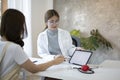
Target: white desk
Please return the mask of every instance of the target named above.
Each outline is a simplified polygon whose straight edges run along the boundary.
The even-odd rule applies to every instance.
[[[114,60],[107,60],[105,61],[98,66],[100,66],[106,68],[115,68],[118,69],[116,68],[120,69],[120,61]]]
[[[45,71],[41,72],[39,72],[33,75],[42,76],[43,76],[55,78],[66,80],[120,80],[120,61],[114,61],[108,60],[106,61],[101,64],[100,63],[100,67],[93,70],[96,72],[93,74],[85,74],[80,72],[76,69],[72,69],[72,65],[71,65],[67,63],[59,64],[61,65],[54,66]]]

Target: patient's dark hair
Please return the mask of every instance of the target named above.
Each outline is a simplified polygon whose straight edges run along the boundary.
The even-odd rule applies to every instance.
[[[7,40],[18,44],[22,47],[24,46],[24,43],[22,39],[26,37],[27,37],[27,30],[26,26],[25,17],[22,12],[19,11],[15,9],[8,9],[3,13],[1,21],[0,33],[1,37],[5,37]]]
[[[57,11],[53,9],[48,10],[45,14],[45,24],[51,17],[56,16],[57,16],[59,20],[59,15]],[[47,24],[45,29],[49,28],[48,27]]]

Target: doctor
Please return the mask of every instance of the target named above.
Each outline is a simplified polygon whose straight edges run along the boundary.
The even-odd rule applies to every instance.
[[[45,21],[46,27],[44,31],[39,34],[37,42],[38,54],[39,56],[44,57],[49,56],[56,57],[58,55],[62,55],[66,57],[71,56],[73,52],[77,49],[82,49],[79,47],[76,48],[72,43],[72,39],[71,36],[69,32],[59,28],[58,29],[59,17],[60,19],[59,15],[56,10],[51,9],[49,10],[45,13]]]

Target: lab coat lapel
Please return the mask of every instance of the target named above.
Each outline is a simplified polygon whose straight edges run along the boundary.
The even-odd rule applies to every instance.
[[[62,42],[63,38],[62,40],[63,37],[62,32],[58,27],[58,42],[63,56],[65,56],[65,55],[64,47],[62,46],[64,46]]]

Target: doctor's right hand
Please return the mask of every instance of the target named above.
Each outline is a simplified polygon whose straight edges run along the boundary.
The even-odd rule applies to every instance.
[[[60,55],[54,58],[54,64],[56,65],[61,63],[64,62],[65,59],[64,56]]]

